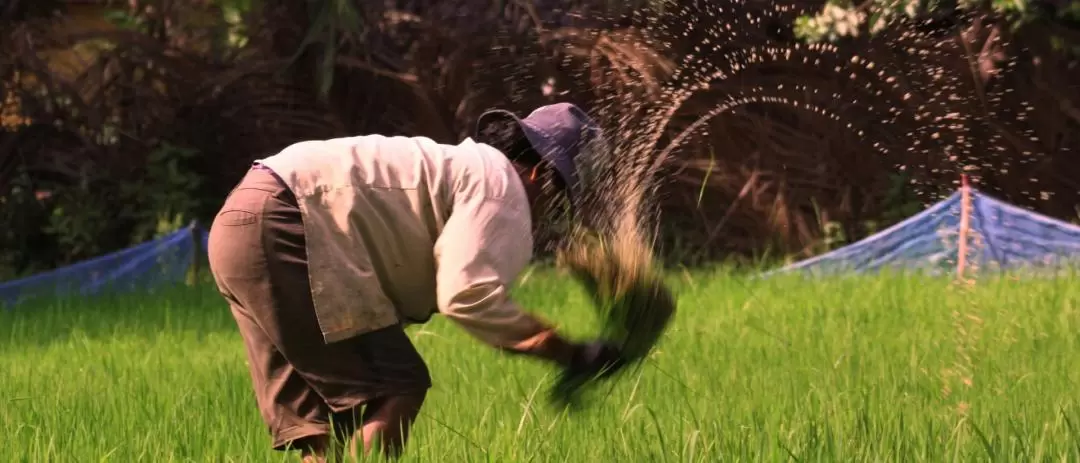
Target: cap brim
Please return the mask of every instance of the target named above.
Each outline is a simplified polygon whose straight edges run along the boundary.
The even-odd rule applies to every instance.
[[[484,113],[478,118],[476,126],[475,137],[478,141],[489,144],[494,142],[482,134],[485,128],[492,123],[511,123],[516,137],[523,138],[528,141],[533,150],[542,162],[547,163],[556,171],[563,182],[568,186],[574,183],[575,177],[565,170],[561,163],[551,157],[556,149],[543,135],[539,133],[524,120],[512,112],[500,109],[493,109]],[[504,150],[504,155],[510,147],[491,145],[498,149]]]
[[[481,114],[477,121],[474,132],[474,137],[478,139],[483,139],[483,130],[493,123],[498,122],[513,122],[517,130],[521,131],[522,120],[517,115],[510,111],[499,109],[492,109]]]
[[[496,109],[483,113],[478,119],[476,126],[475,138],[481,142],[489,144],[501,142],[505,140],[493,140],[483,134],[484,130],[493,123],[509,124],[514,132],[514,140],[525,139],[542,161],[548,161],[545,155],[549,148],[543,144],[543,137],[535,133],[533,129],[521,118],[512,112],[506,110]],[[491,145],[509,155],[506,151],[512,147],[508,146],[499,146]]]

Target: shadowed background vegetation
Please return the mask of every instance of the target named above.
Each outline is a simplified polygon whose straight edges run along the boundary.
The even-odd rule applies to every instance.
[[[250,162],[300,140],[370,133],[425,136],[451,144],[469,135],[478,113],[495,105],[523,113],[540,104],[569,100],[588,107],[626,90],[645,92],[672,73],[677,61],[671,52],[692,50],[702,39],[692,34],[660,51],[639,46],[649,32],[617,17],[647,2],[591,0],[393,0],[373,3],[348,0],[143,0],[111,1],[7,0],[0,8],[0,213],[0,281],[123,248],[200,220],[206,224]],[[1080,90],[1076,1],[941,1],[921,10],[912,24],[924,33],[916,39],[892,30],[854,36],[834,32],[874,28],[873,24],[831,27],[813,19],[826,3],[788,1],[794,8],[745,34],[745,43],[712,44],[717,50],[825,39],[836,42],[836,65],[783,62],[748,70],[695,95],[677,113],[668,130],[675,134],[727,96],[751,87],[812,88],[853,97],[814,102],[864,125],[862,138],[837,121],[780,105],[747,105],[716,118],[669,158],[662,194],[662,252],[669,261],[687,264],[763,254],[803,257],[865,236],[920,210],[926,202],[952,190],[959,170],[979,169],[978,187],[1005,200],[1066,220],[1077,219],[1080,187]],[[938,70],[962,76],[961,100],[923,98],[935,85],[934,73],[901,73],[895,87],[915,97],[878,102],[860,96],[845,65],[853,55],[898,68],[931,49]],[[919,120],[880,125],[865,108],[908,105],[914,114],[965,114],[981,123],[963,135],[986,157],[926,156],[910,150]],[[784,0],[734,2],[715,20],[727,22],[773,7]],[[874,1],[833,3],[850,11],[868,7]],[[788,97],[814,99],[804,92]]]

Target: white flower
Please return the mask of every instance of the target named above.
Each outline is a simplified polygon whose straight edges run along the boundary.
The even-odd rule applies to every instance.
[[[904,11],[906,15],[910,18],[914,18],[917,13],[917,0],[908,0],[905,6]]]

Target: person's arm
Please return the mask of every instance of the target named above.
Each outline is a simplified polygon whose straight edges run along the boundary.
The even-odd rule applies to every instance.
[[[533,242],[531,232],[530,213],[523,201],[478,198],[465,200],[456,205],[435,245],[438,303],[439,310],[473,336],[489,345],[506,351],[534,356],[565,365],[572,361],[576,346],[559,335],[554,328],[541,319],[522,310],[509,296],[509,288],[531,258]]]

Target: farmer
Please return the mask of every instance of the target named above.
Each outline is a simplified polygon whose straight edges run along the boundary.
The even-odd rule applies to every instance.
[[[568,103],[539,107],[524,120],[500,109],[481,115],[476,137],[452,146],[426,139],[372,135],[297,143],[257,162],[229,195],[213,223],[209,239],[210,266],[221,294],[228,302],[245,343],[255,398],[277,450],[301,449],[305,461],[320,461],[343,450],[332,442],[347,442],[350,450],[398,455],[431,385],[428,369],[402,327],[425,322],[438,311],[478,339],[495,348],[552,362],[565,376],[594,375],[622,365],[617,349],[601,342],[576,343],[561,337],[551,325],[519,308],[509,297],[509,287],[532,257],[534,224],[576,191],[575,155],[600,132],[582,110]]]

